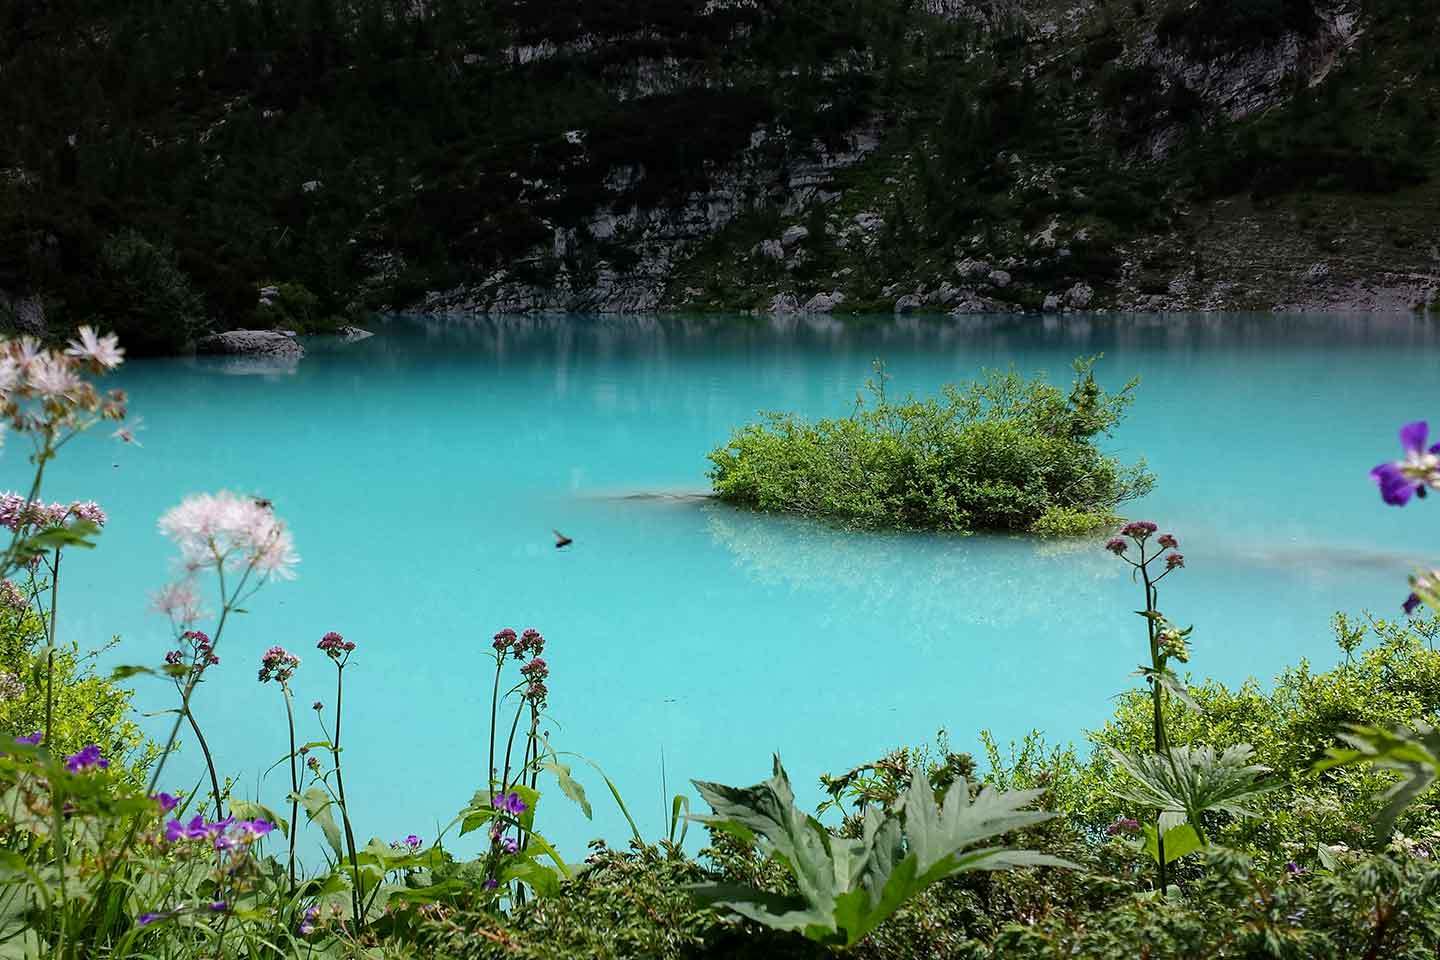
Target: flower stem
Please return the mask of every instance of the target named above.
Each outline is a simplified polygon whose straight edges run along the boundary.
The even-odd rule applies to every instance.
[[[336,776],[337,794],[352,873],[352,907],[355,919],[357,936],[363,924],[359,872],[354,838],[346,801],[340,757],[343,698],[343,662],[337,662],[336,726],[332,752]]]
[[[1152,701],[1152,725],[1156,753],[1169,756],[1168,740],[1164,726],[1163,707],[1164,692],[1160,682],[1160,672],[1163,668],[1159,646],[1159,632],[1156,619],[1158,594],[1148,569],[1149,563],[1161,554],[1149,558],[1145,557],[1145,544],[1141,542],[1141,559],[1138,569],[1143,579],[1148,643],[1151,658],[1152,674],[1150,678]],[[1168,883],[1164,844],[1164,833],[1161,820],[1163,812],[1157,813],[1156,828],[1156,846],[1160,895],[1164,896]]]
[[[489,737],[489,762],[487,780],[487,786],[492,807],[495,795],[495,741],[500,679],[504,661],[503,653],[497,656],[496,668],[492,693],[492,701]]]
[[[290,742],[289,765],[292,785],[291,800],[291,815],[288,833],[288,873],[290,892],[294,892],[296,881],[295,855],[296,839],[296,828],[298,812],[299,786],[296,762],[295,728],[293,715],[292,696],[287,684],[282,683],[281,687],[286,709]]]
[[[223,819],[223,795],[219,784],[218,777],[211,752],[192,711],[186,706],[184,717],[188,720],[203,754],[212,784],[212,790],[216,808],[216,820]]]

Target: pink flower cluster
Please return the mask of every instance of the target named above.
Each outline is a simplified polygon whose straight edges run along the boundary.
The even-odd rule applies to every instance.
[[[1151,521],[1133,521],[1126,524],[1120,531],[1120,536],[1110,538],[1105,544],[1105,549],[1119,557],[1124,557],[1129,545],[1126,538],[1133,541],[1141,546],[1141,562],[1124,559],[1134,567],[1147,567],[1151,561],[1159,558],[1159,553],[1146,559],[1144,545],[1150,536],[1156,533],[1158,525]],[[1184,567],[1184,556],[1178,552],[1178,539],[1171,533],[1164,533],[1157,538],[1158,545],[1164,550],[1174,551],[1165,555],[1165,567],[1167,572]]]
[[[209,667],[220,664],[220,658],[213,653],[213,643],[205,632],[192,630],[181,634],[181,640],[189,643],[191,649],[189,653],[178,649],[170,651],[164,657],[166,665],[180,665],[190,662],[195,670],[202,672]]]
[[[9,579],[0,580],[0,606],[15,612],[21,612],[27,609],[29,605],[27,600],[16,585]]]
[[[161,517],[158,528],[179,547],[182,561],[188,571],[221,566],[227,569],[250,569],[262,575],[290,579],[294,577],[294,567],[299,561],[290,532],[265,503],[255,498],[222,491],[216,494],[198,494],[187,497]]]
[[[177,626],[191,624],[205,616],[194,581],[188,578],[168,584],[152,595],[151,609],[166,615]]]
[[[545,643],[544,637],[534,628],[527,628],[518,637],[513,629],[505,628],[494,635],[493,646],[496,652],[502,656],[508,653],[518,660],[524,659],[528,656],[538,657],[543,651]]]
[[[273,679],[282,685],[287,683],[301,663],[300,658],[292,654],[279,645],[271,647],[263,654],[258,676],[259,682],[267,682]]]
[[[538,706],[543,706],[548,695],[548,689],[544,681],[548,678],[549,673],[547,664],[542,658],[536,657],[521,667],[520,674],[529,682],[524,696]]]
[[[32,529],[38,530],[60,527],[73,520],[87,521],[103,528],[108,519],[104,510],[94,501],[74,501],[69,504],[55,503],[46,504],[39,501],[30,501],[26,497],[14,492],[0,493],[0,525],[16,532]]]
[[[338,632],[330,631],[324,635],[316,647],[333,660],[341,661],[342,657],[348,659],[348,654],[356,650],[356,643],[345,640]]]

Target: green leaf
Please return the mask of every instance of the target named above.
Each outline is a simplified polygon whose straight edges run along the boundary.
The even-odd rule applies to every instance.
[[[1162,687],[1170,692],[1185,706],[1192,711],[1198,713],[1203,713],[1204,711],[1200,704],[1192,697],[1188,688],[1178,676],[1167,668],[1158,672],[1157,677]]]
[[[1254,748],[1247,744],[1238,744],[1217,755],[1213,748],[1206,746],[1172,748],[1168,755],[1152,753],[1129,754],[1109,747],[1118,766],[1130,776],[1132,783],[1115,791],[1122,797],[1141,806],[1157,808],[1162,813],[1162,826],[1168,834],[1167,813],[1175,823],[1182,818],[1200,831],[1204,812],[1218,811],[1237,816],[1253,816],[1252,812],[1241,805],[1243,801],[1275,789],[1279,784],[1275,782],[1261,782],[1259,778],[1270,771],[1268,767],[1250,763]]]
[[[541,768],[551,772],[555,776],[562,793],[579,807],[587,820],[592,818],[592,809],[582,785],[573,779],[569,766],[556,762],[547,761],[541,764]]]
[[[1164,835],[1165,865],[1169,864],[1204,847],[1204,842],[1195,828],[1188,823],[1182,823],[1167,830]],[[1151,857],[1152,861],[1159,862],[1159,846],[1157,842],[1158,833],[1154,825],[1146,824],[1143,827],[1145,839],[1141,849]]]
[[[320,787],[311,787],[301,797],[301,802],[307,814],[309,822],[319,824],[327,842],[334,854],[337,863],[344,859],[340,830],[330,809],[334,802]]]
[[[556,871],[532,859],[518,859],[509,863],[502,869],[499,879],[502,883],[517,880],[524,882],[540,897],[552,896],[560,890],[561,877]]]
[[[718,828],[764,838],[779,860],[790,869],[800,895],[793,899],[735,886],[704,886],[692,888],[697,897],[774,928],[800,932],[812,940],[844,946],[855,944],[925,887],[945,877],[968,871],[1044,865],[1070,867],[1068,862],[1036,852],[979,846],[983,841],[1048,820],[1052,814],[1022,810],[1037,797],[1038,791],[1001,792],[983,788],[972,801],[969,785],[962,777],[950,787],[942,804],[936,804],[932,787],[918,776],[893,810],[884,814],[867,807],[860,839],[839,838],[796,806],[788,778],[776,756],[772,778],[747,789],[693,781],[715,814],[691,818]]]
[[[1351,748],[1329,748],[1327,758],[1316,763],[1314,769],[1318,771],[1364,762],[1401,773],[1403,778],[1383,795],[1386,803],[1375,819],[1377,831],[1382,837],[1390,834],[1396,821],[1405,808],[1434,783],[1440,770],[1440,731],[1427,724],[1417,723],[1411,727],[1390,731],[1377,727],[1352,725],[1349,732],[1339,735]]]
[[[290,824],[269,807],[256,802],[232,799],[230,803],[230,813],[238,819],[262,819],[278,827],[282,834],[288,837],[290,828]]]
[[[667,837],[670,843],[683,845],[688,832],[690,808],[690,802],[688,796],[681,794],[676,794],[672,800],[671,813]],[[679,832],[678,840],[676,834],[678,826]]]

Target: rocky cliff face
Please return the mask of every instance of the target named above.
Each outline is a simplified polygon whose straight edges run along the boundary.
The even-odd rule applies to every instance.
[[[748,310],[781,314],[1320,308],[1414,309],[1434,302],[1439,268],[1440,25],[1411,0],[921,0],[566,0],[396,6],[385,0],[322,0],[257,19],[251,3],[226,4],[228,18],[204,15],[190,0],[101,1],[46,11],[31,4],[0,40],[0,114],[16,118],[0,147],[0,283],[9,325],[69,325],[104,304],[136,317],[128,302],[201,299],[213,327],[333,328],[341,315],[405,307],[440,313],[565,311]],[[103,265],[118,236],[163,289]]]

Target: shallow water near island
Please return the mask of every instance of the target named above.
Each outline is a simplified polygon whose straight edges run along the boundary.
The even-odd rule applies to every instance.
[[[334,701],[334,671],[313,646],[330,629],[360,645],[346,674],[345,769],[357,834],[432,837],[483,783],[492,667],[489,638],[501,626],[538,627],[548,639],[553,746],[594,759],[612,776],[647,837],[660,837],[672,794],[694,777],[744,785],[768,776],[771,752],[781,753],[804,804],[820,799],[816,779],[949,729],[956,749],[976,749],[982,727],[1006,742],[1036,728],[1063,743],[1104,722],[1142,655],[1135,584],[1097,542],[856,532],[735,510],[707,499],[706,453],[760,410],[793,410],[812,417],[847,413],[877,356],[888,364],[891,394],[926,394],[995,366],[1067,378],[1073,356],[1104,352],[1096,372],[1108,387],[1142,377],[1133,411],[1108,446],[1126,460],[1144,455],[1159,478],[1155,493],[1125,512],[1155,519],[1180,537],[1188,568],[1164,584],[1160,606],[1177,621],[1194,624],[1193,670],[1229,682],[1269,676],[1304,657],[1326,667],[1338,659],[1327,622],[1336,609],[1398,615],[1408,571],[1426,559],[1434,527],[1425,503],[1386,509],[1366,474],[1373,463],[1396,455],[1399,423],[1440,412],[1440,328],[1423,318],[1178,315],[983,319],[519,318],[377,321],[377,337],[354,343],[315,341],[299,364],[217,359],[136,360],[111,380],[130,391],[143,447],[121,447],[98,432],[68,447],[47,480],[50,499],[97,498],[111,515],[98,550],[66,560],[60,636],[89,650],[118,635],[104,663],[157,663],[172,643],[164,619],[147,612],[148,595],[169,577],[172,551],[154,521],[186,493],[226,488],[267,496],[292,527],[302,560],[296,582],[267,585],[230,626],[195,704],[222,770],[238,776],[237,792],[280,806],[286,793],[284,712],[278,689],[255,682],[260,652],[278,642],[306,659],[295,680],[302,738],[319,739],[308,704]],[[623,846],[629,832],[596,773],[577,766],[596,812],[590,823],[552,787],[542,801],[541,828],[575,861],[593,836]],[[188,744],[164,777],[168,788],[192,789],[202,775],[198,752]],[[150,712],[173,705],[164,681],[137,679],[139,706]],[[28,475],[18,444],[0,458],[4,486],[20,487]],[[576,541],[557,552],[552,527]],[[479,849],[472,836],[451,849]]]

